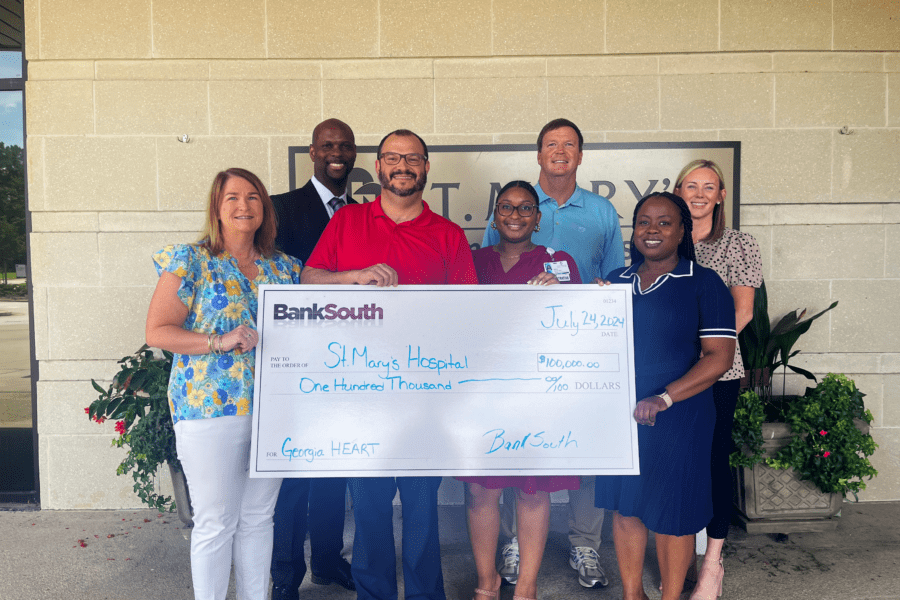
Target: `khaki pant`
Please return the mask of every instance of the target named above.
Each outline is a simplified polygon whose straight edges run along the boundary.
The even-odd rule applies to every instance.
[[[580,490],[568,490],[569,497],[568,508],[569,543],[573,547],[588,547],[598,551],[601,543],[601,530],[604,518],[604,510],[594,506],[595,497],[594,491],[595,483],[595,476],[582,476]],[[503,503],[501,507],[501,522],[500,533],[504,544],[516,536],[515,506],[516,492],[514,488],[506,488],[503,492]]]

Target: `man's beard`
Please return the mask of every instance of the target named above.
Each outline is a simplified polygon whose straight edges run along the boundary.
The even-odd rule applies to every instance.
[[[427,179],[427,173],[423,171],[416,179],[415,185],[407,189],[398,188],[392,184],[388,174],[383,170],[378,172],[378,176],[382,189],[386,189],[395,195],[401,197],[407,197],[423,191],[426,185]],[[391,175],[396,175],[401,174],[406,175],[417,176],[414,172],[407,170],[398,170],[391,173]]]

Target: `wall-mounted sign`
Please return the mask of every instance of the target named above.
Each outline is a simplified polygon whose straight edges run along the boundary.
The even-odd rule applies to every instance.
[[[631,231],[631,218],[636,201],[652,191],[672,191],[679,171],[690,161],[701,158],[715,160],[724,171],[726,190],[726,219],[729,227],[739,228],[740,180],[740,142],[704,142],[614,143],[584,143],[583,161],[578,170],[578,185],[609,199],[617,209],[627,246]],[[483,231],[489,220],[497,193],[504,184],[515,179],[537,182],[539,170],[536,145],[438,145],[429,147],[430,170],[424,196],[432,210],[450,219],[464,229],[471,244],[480,246]],[[376,146],[359,146],[356,164],[348,183],[350,195],[359,201],[372,201],[381,191],[375,171]],[[313,175],[308,146],[289,147],[289,183],[292,190],[301,186]]]

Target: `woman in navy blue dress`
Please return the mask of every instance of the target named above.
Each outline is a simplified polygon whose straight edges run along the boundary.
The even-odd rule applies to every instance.
[[[642,581],[643,565],[648,529],[654,531],[665,600],[676,600],[681,593],[686,573],[694,555],[694,534],[704,528],[712,515],[710,479],[710,453],[715,414],[710,387],[731,367],[736,343],[733,299],[718,274],[695,263],[691,215],[682,198],[670,193],[656,193],[642,199],[635,208],[631,244],[632,266],[611,272],[609,282],[631,284],[633,292],[634,345],[637,404],[633,415],[638,424],[640,476],[598,476],[596,486],[596,506],[614,511],[613,533],[625,600],[647,600]]]

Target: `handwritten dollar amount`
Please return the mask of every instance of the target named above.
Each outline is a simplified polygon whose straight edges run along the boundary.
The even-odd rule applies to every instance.
[[[547,353],[538,355],[538,371],[560,371],[583,372],[619,372],[619,355],[610,353],[604,354],[570,354],[564,353],[556,354]]]

